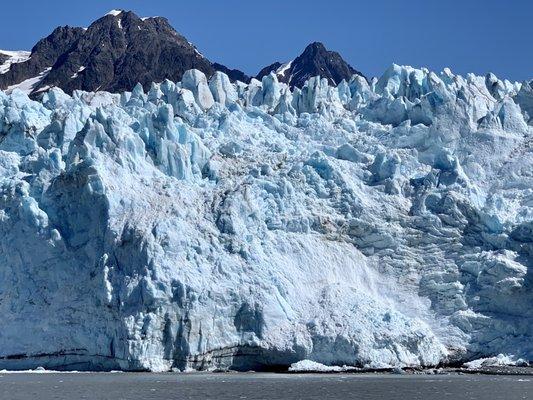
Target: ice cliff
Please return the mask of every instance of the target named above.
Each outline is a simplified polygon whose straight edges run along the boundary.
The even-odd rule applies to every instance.
[[[325,79],[312,78],[300,89],[292,91],[273,74],[247,84],[233,83],[220,71],[208,80],[200,71],[187,71],[180,83],[165,81],[144,92],[141,86],[122,94],[75,92],[70,96],[51,88],[38,103],[17,90],[0,98],[0,368],[17,369],[37,368],[153,370],[231,368],[240,370],[285,368],[304,359],[327,365],[368,367],[431,366],[505,354],[533,360],[533,127],[528,123],[533,111],[533,84],[504,82],[495,77],[461,76],[393,65],[381,78],[368,82],[359,75],[332,88]]]

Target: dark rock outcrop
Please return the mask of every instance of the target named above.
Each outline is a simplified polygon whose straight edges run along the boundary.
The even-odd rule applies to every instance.
[[[257,74],[256,79],[261,80],[262,80],[263,77],[268,75],[272,72],[276,72],[283,64],[279,62],[276,62],[264,68]]]
[[[10,86],[21,82],[27,79],[37,76],[49,68],[52,68],[61,56],[71,50],[84,33],[84,29],[65,26],[56,28],[50,35],[45,38],[40,40],[33,48],[31,52],[31,57],[25,62],[13,64],[7,72],[0,75],[0,89],[4,89]]]
[[[59,27],[35,45],[28,60],[13,64],[6,73],[0,75],[0,90],[19,84],[27,79],[40,77],[34,81],[31,95],[36,97],[50,87],[59,87],[69,94],[76,90],[94,91],[103,90],[112,92],[129,91],[139,82],[147,91],[152,83],[167,80],[180,81],[185,71],[192,69],[201,70],[208,78],[216,71],[224,72],[233,81],[249,82],[251,78],[242,72],[208,60],[185,37],[181,35],[163,17],[141,18],[129,11],[113,11],[93,23],[87,28]],[[306,80],[317,75],[327,78],[330,84],[337,84],[344,79],[348,80],[355,74],[361,74],[344,61],[338,53],[326,50],[323,44],[317,42],[309,45],[305,51],[280,72],[281,63],[277,62],[261,70],[256,79],[261,79],[273,71],[278,73],[278,79],[292,87],[302,87]],[[0,54],[0,62],[5,62],[7,58]]]
[[[65,27],[58,28],[50,35],[41,41],[33,48],[31,57],[28,61],[12,65],[8,72],[0,76],[0,89],[4,89],[40,74],[50,68],[49,72],[33,89],[34,94],[53,86],[59,87],[69,94],[78,89],[89,91],[104,90],[114,92],[130,90],[139,82],[147,90],[153,82],[158,82],[168,79],[175,81],[181,80],[184,72],[190,69],[198,69],[209,77],[217,70],[225,72],[233,80],[249,81],[249,77],[240,71],[230,69],[220,64],[213,64],[205,57],[183,36],[174,30],[167,19],[159,17],[141,18],[132,12],[124,11],[117,11],[104,16],[90,25],[88,29]]]
[[[213,63],[213,68],[217,71],[223,72],[224,73],[229,77],[231,81],[240,81],[248,84],[251,78],[243,72],[239,70],[235,69],[231,69],[221,64],[217,63]]]
[[[46,78],[42,81],[41,86],[57,86],[69,93],[76,89],[91,91],[100,90],[115,91],[131,90],[139,81],[146,90],[152,83],[167,79],[178,81],[186,70],[196,68],[210,76],[214,71],[210,62],[198,52],[194,46],[172,28],[165,18],[154,18],[142,19],[131,12],[122,12],[117,15],[109,14],[93,23],[71,49],[60,57]]]
[[[314,76],[320,76],[327,79],[330,84],[335,85],[339,84],[343,79],[348,80],[355,74],[363,76],[363,74],[352,67],[341,57],[339,53],[332,51],[328,51],[322,43],[314,42],[307,46],[303,53],[291,62],[291,64],[281,73],[277,73],[279,81],[289,84],[292,88],[297,87],[301,88],[308,79]],[[269,73],[279,71],[282,64],[277,62],[260,71],[256,78],[260,80]]]

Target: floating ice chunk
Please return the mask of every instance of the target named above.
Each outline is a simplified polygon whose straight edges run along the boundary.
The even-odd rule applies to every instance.
[[[522,358],[518,358],[512,355],[499,354],[498,356],[478,359],[465,363],[464,366],[469,369],[481,369],[485,367],[506,366],[528,366],[528,362]]]
[[[298,362],[291,365],[289,369],[290,372],[319,372],[323,373],[334,372],[347,372],[357,370],[357,368],[345,366],[327,366],[323,364],[309,360],[303,360]]]

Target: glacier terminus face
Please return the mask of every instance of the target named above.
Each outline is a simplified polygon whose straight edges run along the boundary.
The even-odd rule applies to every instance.
[[[163,81],[145,93],[141,86],[122,94],[75,92],[71,97],[54,87],[35,102],[18,89],[0,95],[0,368],[17,369],[37,368],[105,370],[262,370],[285,368],[304,359],[327,365],[371,368],[424,367],[457,363],[504,354],[533,360],[533,125],[533,84],[503,81],[494,76],[461,76],[392,65],[380,79],[369,81],[358,75],[332,88],[326,79],[310,78],[301,90],[280,83],[274,73],[247,84],[233,83],[220,71],[209,79],[196,69],[186,72],[181,82]]]

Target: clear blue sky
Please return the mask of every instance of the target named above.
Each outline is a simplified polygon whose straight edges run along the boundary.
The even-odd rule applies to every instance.
[[[357,69],[370,76],[380,75],[392,62],[439,70],[447,66],[457,73],[473,72],[481,74],[491,71],[502,77],[516,80],[533,79],[533,0],[321,0],[268,0],[264,1],[242,0],[132,0],[126,1],[80,0],[5,0],[1,6],[0,49],[30,49],[34,43],[58,25],[86,26],[113,8],[132,10],[141,16],[166,16],[175,28],[192,42],[211,60],[254,74],[262,67],[276,61],[290,60],[300,53],[309,42],[322,40],[328,48],[339,52]]]

